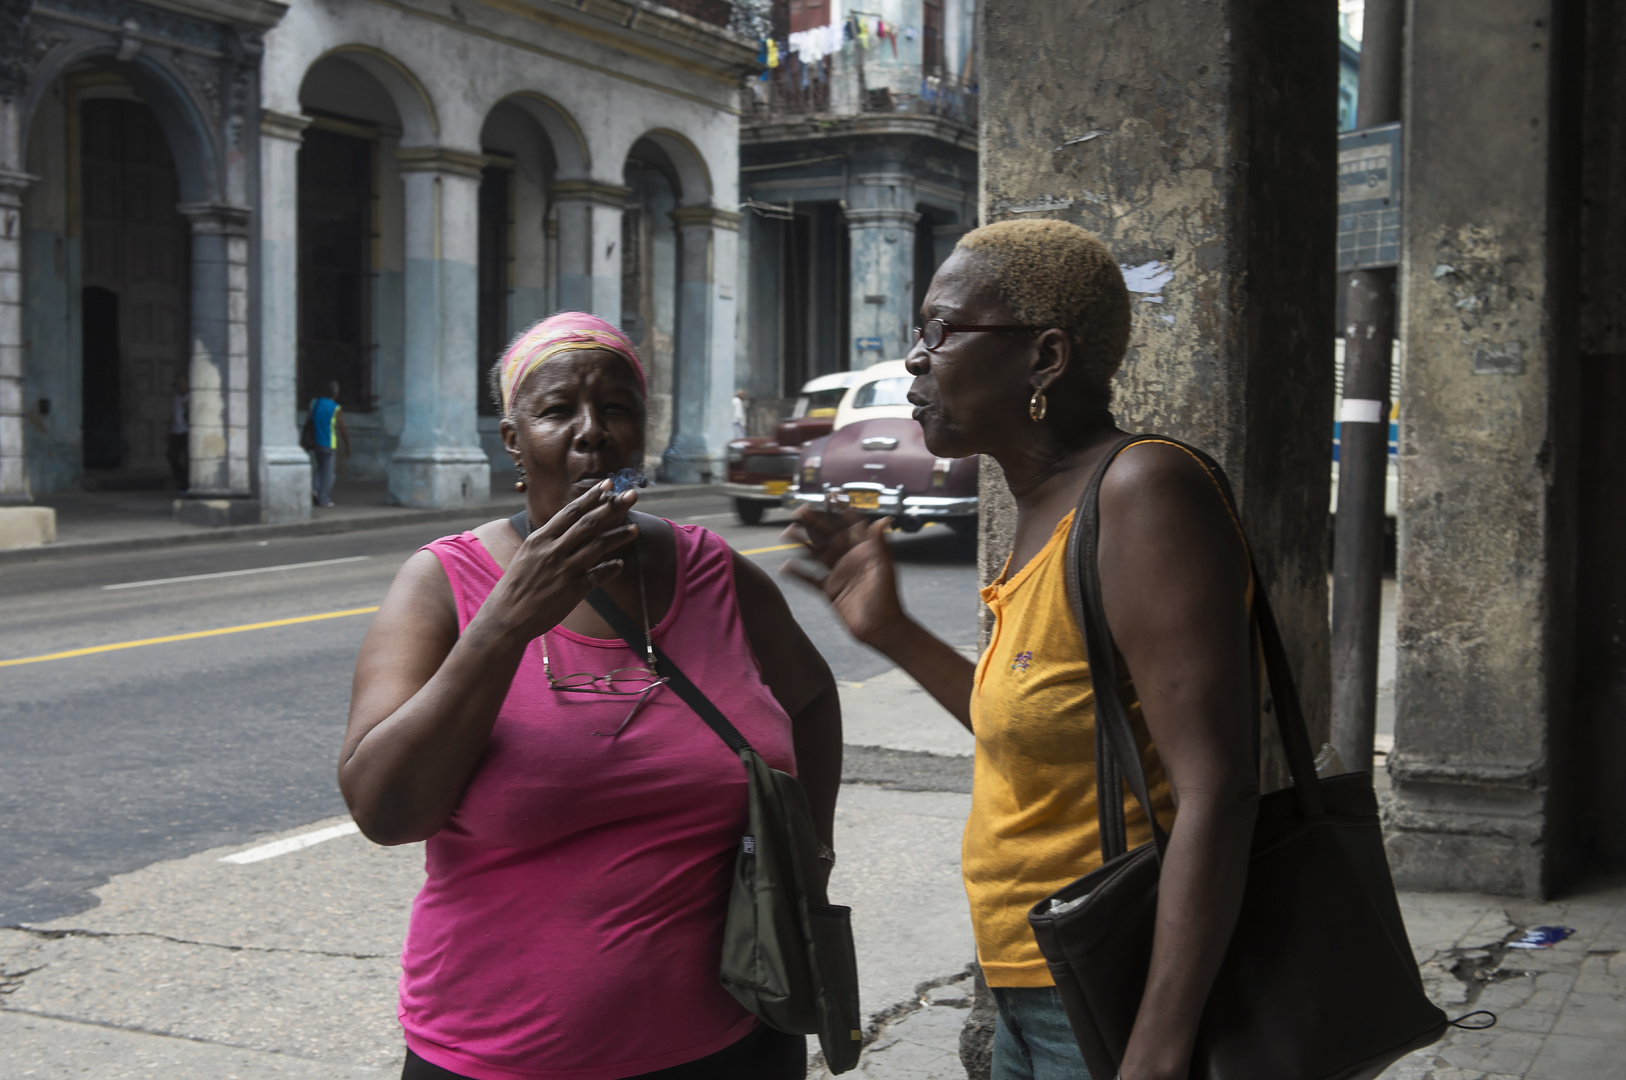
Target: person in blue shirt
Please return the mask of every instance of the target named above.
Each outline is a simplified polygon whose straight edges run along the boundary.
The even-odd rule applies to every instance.
[[[316,444],[313,450],[312,493],[314,505],[321,507],[333,507],[331,496],[335,477],[335,453],[341,442],[347,458],[352,450],[340,405],[336,401],[340,387],[336,380],[329,384],[328,395],[314,398],[309,407],[309,414],[314,431]]]

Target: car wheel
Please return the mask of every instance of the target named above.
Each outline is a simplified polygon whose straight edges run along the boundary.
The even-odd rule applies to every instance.
[[[736,514],[742,524],[752,526],[760,524],[764,515],[766,508],[765,504],[757,501],[740,498],[734,500]]]

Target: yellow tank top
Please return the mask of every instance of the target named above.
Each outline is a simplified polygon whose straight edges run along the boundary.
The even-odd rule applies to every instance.
[[[977,667],[970,711],[976,741],[972,804],[963,839],[962,866],[980,962],[990,987],[1035,987],[1053,984],[1027,920],[1028,911],[1042,899],[1101,863],[1095,782],[1094,697],[1085,645],[1068,600],[1065,578],[1065,543],[1074,514],[1061,519],[1043,549],[1014,576],[1000,579],[980,592],[996,618],[992,638]],[[1132,685],[1126,678],[1122,687],[1158,819],[1167,828],[1174,818],[1170,788],[1143,721]],[[1150,825],[1125,787],[1129,847],[1151,840]]]
[[[1044,547],[1015,576],[1001,578],[980,592],[995,616],[994,634],[977,667],[970,707],[975,743],[972,806],[963,837],[962,866],[980,962],[990,987],[1040,987],[1054,984],[1026,917],[1033,906],[1056,890],[1102,864],[1095,781],[1094,693],[1083,635],[1072,612],[1065,581],[1066,540],[1074,516],[1070,511],[1056,526]],[[1157,819],[1168,830],[1175,813],[1170,785],[1145,724],[1131,679],[1120,682]],[[1128,845],[1132,849],[1151,840],[1151,829],[1138,803],[1123,784]],[[1250,574],[1245,601],[1251,606],[1254,585]]]

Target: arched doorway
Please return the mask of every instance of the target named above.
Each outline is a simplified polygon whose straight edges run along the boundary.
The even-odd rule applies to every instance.
[[[321,58],[306,74],[300,89],[301,112],[308,122],[298,149],[296,266],[298,283],[296,397],[299,416],[336,381],[353,452],[336,463],[342,480],[382,481],[402,429],[402,360],[405,341],[404,260],[404,203],[396,153],[402,138],[402,120],[389,90],[346,53]]]
[[[179,181],[169,146],[150,109],[123,81],[101,73],[94,82],[78,87],[79,172],[82,457],[85,487],[162,485],[166,479],[186,487],[186,474],[173,475],[169,463],[169,435],[186,433],[186,415],[175,415],[176,381],[188,374],[188,228],[179,211]]]
[[[30,116],[26,161],[35,181],[23,198],[23,269],[28,300],[23,313],[27,358],[28,469],[30,490],[42,495],[81,488],[89,490],[188,488],[190,414],[184,399],[177,405],[177,380],[190,374],[192,346],[192,231],[181,207],[208,187],[197,144],[175,145],[174,132],[185,125],[185,110],[174,101],[150,96],[163,85],[132,65],[97,56],[71,65],[51,82]]]

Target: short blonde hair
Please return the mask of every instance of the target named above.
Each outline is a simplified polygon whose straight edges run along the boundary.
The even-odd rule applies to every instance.
[[[968,232],[955,247],[979,259],[988,268],[992,285],[1016,324],[1064,330],[1071,344],[1075,364],[1089,390],[1110,396],[1111,379],[1121,365],[1127,346],[1130,327],[1130,301],[1119,267],[1102,241],[1078,226],[1056,219],[999,221]]]

